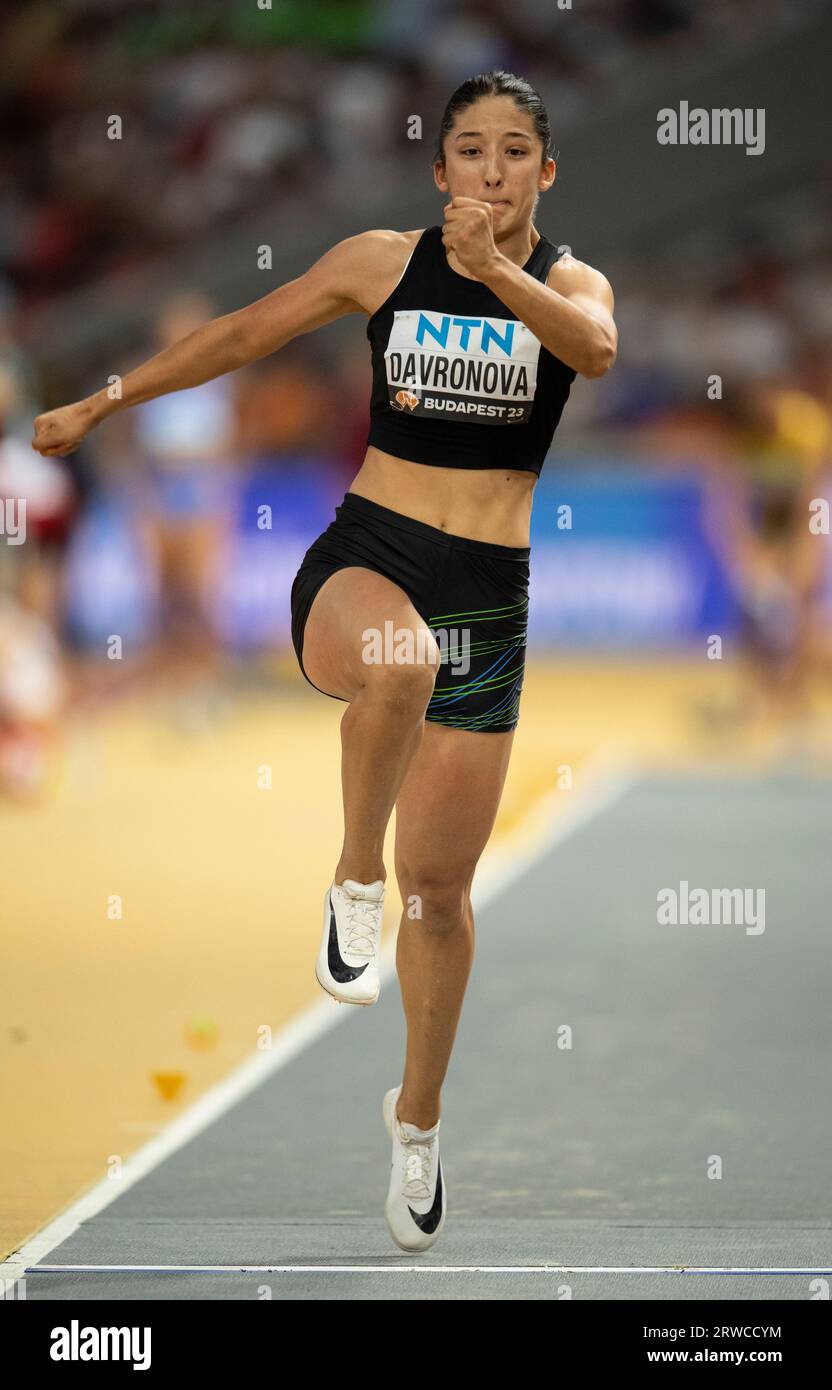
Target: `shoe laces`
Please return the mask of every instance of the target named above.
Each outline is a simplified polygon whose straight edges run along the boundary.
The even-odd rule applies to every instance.
[[[407,1148],[406,1170],[407,1179],[401,1188],[405,1197],[410,1197],[413,1202],[422,1197],[429,1198],[433,1197],[433,1189],[431,1185],[431,1152],[434,1144],[418,1144],[412,1139]]]
[[[405,1170],[406,1176],[402,1185],[402,1194],[411,1200],[433,1199],[433,1187],[431,1181],[431,1164],[436,1151],[436,1138],[426,1142],[407,1137],[401,1127],[399,1131],[402,1142],[406,1147]]]
[[[346,942],[345,949],[355,955],[370,958],[376,953],[376,938],[383,906],[379,901],[348,897],[346,901],[346,909],[347,921],[345,929]]]

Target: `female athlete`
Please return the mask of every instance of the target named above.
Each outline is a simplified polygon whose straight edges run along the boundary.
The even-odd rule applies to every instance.
[[[37,417],[33,446],[45,455],[69,453],[108,414],[170,392],[190,388],[272,353],[299,335],[350,313],[365,313],[374,369],[366,456],[333,521],[306,552],[291,589],[292,635],[300,670],[316,689],[348,705],[341,721],[344,840],[325,903],[316,975],[323,988],[342,1001],[368,1005],[378,997],[378,955],[386,874],[382,854],[386,826],[396,805],[395,870],[404,908],[397,938],[397,967],[408,1029],[403,1082],[387,1092],[381,1109],[394,1147],[385,1214],[392,1240],[404,1251],[431,1247],[445,1223],[447,1196],[439,1154],[440,1101],[475,947],[470,892],[475,869],[493,827],[508,767],[523,680],[529,583],[529,529],[533,490],[575,376],[599,377],[613,365],[618,347],[611,289],[603,274],[557,249],[534,225],[538,199],[556,180],[548,115],[539,95],[523,78],[492,71],[463,82],[446,106],[433,167],[436,187],[446,196],[443,225],[412,231],[370,230],[338,242],[301,276],[250,305],[202,326],[125,376],[120,401],[103,392]]]

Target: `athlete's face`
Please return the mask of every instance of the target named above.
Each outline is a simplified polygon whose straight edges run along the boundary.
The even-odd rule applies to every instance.
[[[434,171],[437,187],[451,197],[461,196],[479,199],[491,203],[495,239],[502,239],[526,224],[532,217],[539,193],[550,187],[555,178],[556,164],[551,158],[541,164],[541,141],[535,132],[531,117],[517,106],[510,96],[484,96],[455,116],[454,125],[444,140],[445,164],[437,162]]]

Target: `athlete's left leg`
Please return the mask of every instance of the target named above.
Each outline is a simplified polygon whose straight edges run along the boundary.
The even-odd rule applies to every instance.
[[[407,1024],[407,1048],[402,1090],[396,1107],[399,1119],[425,1129],[432,1127],[440,1116],[440,1093],[450,1058],[474,951],[474,922],[469,895],[475,868],[492,831],[506,776],[514,734],[466,731],[426,721],[422,742],[410,764],[396,803],[395,869],[404,907],[397,942],[397,966]]]

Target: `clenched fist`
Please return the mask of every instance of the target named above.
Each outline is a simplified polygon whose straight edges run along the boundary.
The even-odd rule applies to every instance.
[[[72,453],[78,446],[95,423],[94,413],[88,401],[81,401],[40,414],[34,421],[34,435],[31,442],[33,448],[44,456],[62,456]]]
[[[445,220],[442,237],[446,250],[452,250],[466,271],[478,279],[482,279],[499,255],[493,236],[493,208],[489,202],[456,195],[444,208]]]

